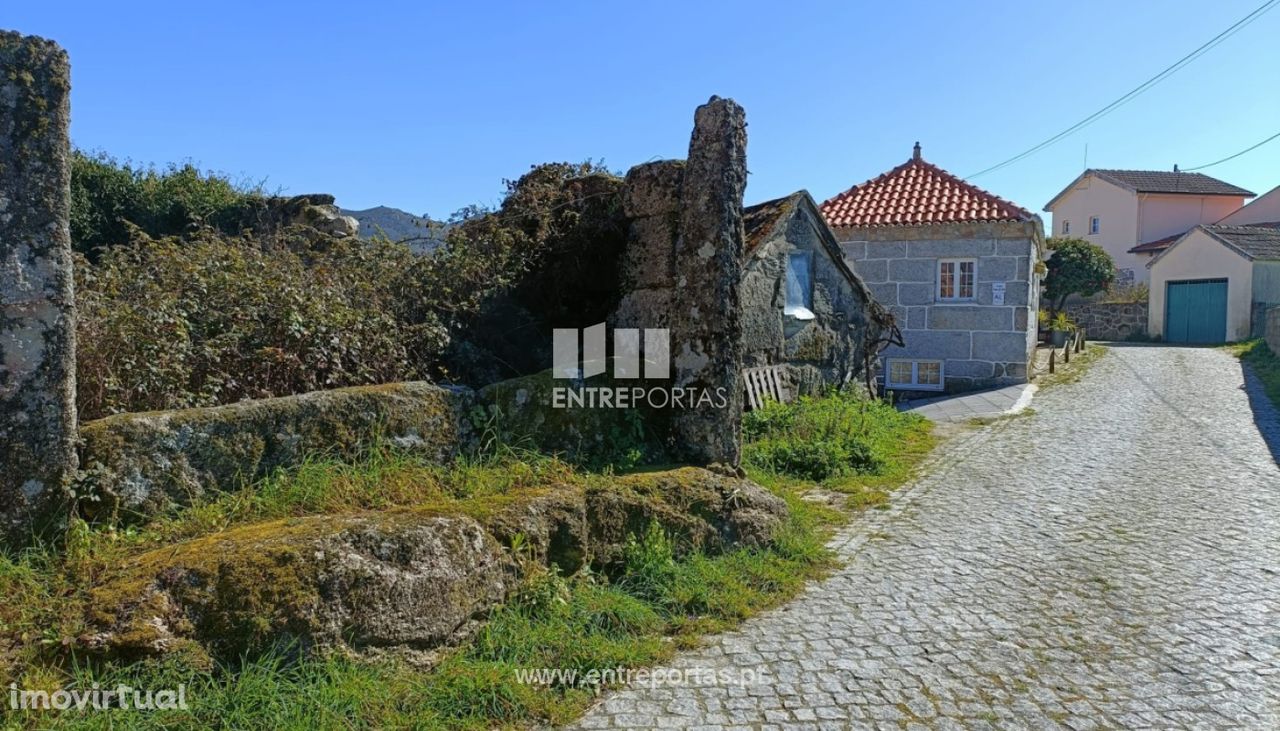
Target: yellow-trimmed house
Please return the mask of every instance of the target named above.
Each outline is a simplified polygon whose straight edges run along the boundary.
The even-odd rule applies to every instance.
[[[1147,265],[1150,275],[1149,334],[1173,343],[1217,343],[1247,339],[1253,334],[1259,313],[1269,305],[1280,304],[1280,221],[1248,225],[1199,225],[1179,237]]]

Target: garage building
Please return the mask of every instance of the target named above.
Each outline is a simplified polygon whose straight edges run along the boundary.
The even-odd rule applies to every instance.
[[[1280,221],[1249,225],[1199,225],[1187,232],[1147,265],[1150,271],[1149,334],[1173,343],[1217,343],[1247,339],[1259,333],[1261,312],[1268,306],[1280,304]]]

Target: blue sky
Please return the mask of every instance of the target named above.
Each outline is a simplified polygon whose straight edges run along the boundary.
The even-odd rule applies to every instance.
[[[959,175],[970,175],[1041,141],[1132,88],[1256,8],[1263,0],[1084,0],[1070,3],[974,2],[689,3],[537,2],[398,3],[144,2],[50,2],[6,2],[0,26],[55,39],[69,49],[73,71],[73,139],[77,146],[143,162],[192,161],[287,193],[331,192],[349,209],[384,204],[440,218],[469,203],[496,204],[503,180],[543,161],[602,158],[612,169],[685,154],[694,108],[713,94],[736,98],[748,111],[749,203],[805,188],[820,200],[903,162],[920,139],[925,158]],[[1044,152],[973,182],[1036,211],[1083,169],[1087,144],[1089,166],[1166,169],[1211,163],[1280,131],[1280,7],[1131,103]],[[1280,139],[1246,156],[1204,171],[1260,193],[1280,183]]]

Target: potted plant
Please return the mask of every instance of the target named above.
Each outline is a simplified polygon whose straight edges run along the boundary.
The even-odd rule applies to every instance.
[[[1052,332],[1052,345],[1055,347],[1061,347],[1065,345],[1069,334],[1075,330],[1076,326],[1064,312],[1057,312],[1050,324],[1050,329]]]

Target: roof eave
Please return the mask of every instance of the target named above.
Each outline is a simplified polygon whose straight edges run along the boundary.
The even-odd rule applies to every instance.
[[[1046,212],[1052,213],[1052,207],[1062,198],[1074,189],[1083,180],[1090,175],[1102,178],[1103,176],[1099,175],[1094,169],[1086,169],[1047,203],[1042,210]],[[1123,184],[1108,178],[1103,178],[1112,183],[1120,186],[1126,188]]]

